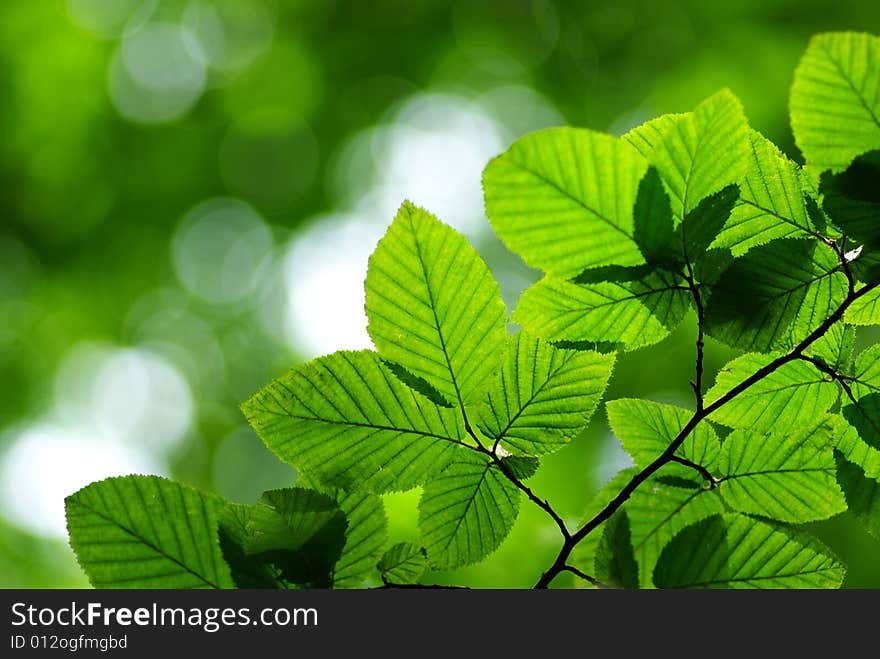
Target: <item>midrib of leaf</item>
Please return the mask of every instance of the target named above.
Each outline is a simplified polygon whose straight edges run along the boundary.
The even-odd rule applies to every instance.
[[[860,91],[855,86],[850,77],[846,75],[840,64],[827,47],[824,42],[820,42],[820,46],[824,51],[830,62],[832,62],[840,75],[846,82],[853,94],[857,99],[859,103],[867,112],[876,126],[880,129],[880,120],[874,112],[872,108],[867,104]],[[866,54],[870,55],[870,50],[866,47]],[[849,52],[852,53],[852,47]]]
[[[631,241],[635,242],[635,238],[595,209],[574,197],[566,191],[559,187],[556,183],[530,168],[525,164],[518,160],[514,160],[517,166],[528,173],[557,191],[563,196],[573,201],[585,210],[589,212],[623,235]]]
[[[458,534],[458,530],[461,526],[471,507],[477,499],[477,495],[489,471],[489,463],[487,462],[482,474],[480,474],[480,479],[474,487],[471,495],[468,499],[464,506],[464,510],[455,522],[455,526],[447,537],[446,542],[443,546],[444,550],[448,549],[453,539]],[[436,512],[441,512],[460,504],[456,501]],[[486,519],[489,520],[489,525],[494,531],[495,525],[492,519],[492,515],[486,515]],[[464,536],[468,547],[468,553],[470,553],[471,541],[469,534]],[[470,482],[457,488],[461,490],[471,487]],[[494,501],[495,498],[490,488],[489,493]],[[450,490],[451,493],[456,490]]]
[[[408,214],[408,218],[415,245],[417,258],[421,267],[432,315],[442,351],[456,394],[460,410],[463,416],[466,428],[470,429],[470,425],[468,421],[456,374],[452,366],[437,314],[433,292],[428,274],[427,267],[422,254],[422,250],[418,234],[415,227],[412,214]]]
[[[410,428],[402,428],[362,422],[327,419],[316,416],[311,417],[292,414],[284,410],[284,406],[271,391],[267,390],[263,393],[272,397],[278,405],[280,410],[273,410],[261,405],[259,409],[266,414],[305,421],[313,421],[330,425],[349,426],[407,434],[438,439],[471,449],[475,448],[452,437],[425,432]],[[290,391],[285,384],[278,382],[277,384]],[[303,407],[307,407],[303,401],[296,399]],[[328,403],[336,409],[329,399]]]
[[[219,585],[209,580],[175,558],[156,546],[153,542],[122,525],[116,520],[82,502],[77,502],[77,505],[81,506],[100,518],[132,537],[135,541],[148,547],[157,554],[157,558],[167,559],[180,567],[186,572],[194,576],[207,585],[217,589],[222,589]],[[180,540],[176,529],[173,525],[175,541],[180,549]],[[139,488],[134,486],[146,508],[146,503]],[[199,552],[196,552],[200,569],[204,569]],[[124,508],[130,525],[134,526],[127,508]],[[151,518],[147,516],[150,526],[155,534],[155,528]],[[152,575],[150,577],[169,576],[177,572],[164,575]],[[104,501],[102,493],[98,490],[100,498]],[[139,576],[131,579],[139,580],[143,578]],[[123,581],[126,579],[114,579],[114,581]],[[216,573],[216,564],[214,568]]]
[[[663,288],[653,289],[637,293],[632,293],[627,296],[620,298],[609,299],[608,302],[602,303],[589,307],[589,309],[597,309],[609,306],[614,306],[628,300],[638,299],[643,297],[647,297],[675,290],[679,290],[688,291],[688,288],[674,283]],[[590,285],[580,284],[575,285],[588,287]],[[618,284],[618,282],[608,282],[606,283]],[[603,295],[597,291],[593,291],[599,295]],[[618,285],[618,289],[623,287]]]
[[[818,568],[808,570],[764,576],[746,577],[735,577],[711,580],[700,582],[689,583],[687,587],[695,587],[721,584],[728,583],[745,583],[757,581],[765,581],[811,574],[817,574],[834,570],[832,568]],[[763,568],[769,560],[769,559],[759,567]]]
[[[784,473],[814,473],[823,472],[831,474],[835,473],[835,469],[831,468],[783,468],[779,469],[772,469],[738,473],[725,476],[718,479],[719,483],[725,482],[739,478],[761,475]]]

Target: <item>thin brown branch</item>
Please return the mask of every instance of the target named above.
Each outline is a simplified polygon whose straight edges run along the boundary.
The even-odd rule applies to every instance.
[[[534,588],[546,588],[564,570],[568,559],[575,546],[617,511],[629,498],[637,488],[663,466],[674,459],[676,451],[690,434],[703,419],[782,366],[796,359],[801,359],[805,350],[817,339],[825,334],[833,324],[841,319],[852,303],[878,286],[880,281],[864,286],[848,295],[835,311],[830,315],[812,332],[787,353],[777,358],[751,375],[710,404],[695,412],[693,416],[661,455],[636,474],[614,499],[592,518],[585,523],[565,540],[554,562],[549,569],[542,574]]]

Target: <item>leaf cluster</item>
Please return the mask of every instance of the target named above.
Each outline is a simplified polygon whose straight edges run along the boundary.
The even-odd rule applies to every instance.
[[[334,353],[296,367],[255,394],[241,409],[267,447],[302,474],[295,488],[267,492],[253,505],[235,504],[158,477],[130,476],[97,482],[66,499],[71,545],[97,587],[350,587],[417,584],[429,573],[481,562],[504,541],[516,521],[523,497],[544,511],[559,528],[562,549],[535,585],[545,587],[564,570],[578,574],[590,585],[625,587],[838,587],[844,579],[842,562],[800,526],[850,510],[880,536],[880,346],[855,353],[856,327],[880,324],[880,199],[864,190],[880,190],[880,38],[865,34],[833,33],[814,36],[795,74],[790,100],[792,129],[807,164],[799,166],[749,125],[739,100],[725,89],[688,113],[660,116],[619,137],[577,128],[554,128],[526,135],[486,166],[483,179],[487,216],[503,243],[545,276],[525,291],[509,318],[523,329],[511,333],[497,281],[466,239],[422,208],[405,201],[370,259],[365,287],[368,329],[376,350]],[[609,426],[635,463],[598,492],[575,530],[526,484],[544,456],[559,450],[586,427],[603,397],[618,353],[658,343],[689,317],[697,323],[693,409],[628,398],[605,403]],[[389,547],[381,494],[420,487],[418,537]],[[704,384],[705,336],[742,352]]]

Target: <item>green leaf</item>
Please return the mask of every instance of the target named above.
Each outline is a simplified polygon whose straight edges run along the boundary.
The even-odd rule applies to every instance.
[[[615,435],[638,467],[644,468],[664,452],[695,414],[691,411],[675,406],[637,399],[618,399],[607,403],[606,408],[610,425]],[[708,423],[700,422],[675,453],[678,456],[710,469],[716,465],[720,449],[718,437]]]
[[[838,454],[837,467],[837,478],[844,492],[849,509],[856,517],[875,538],[880,539],[880,482],[875,478],[869,478],[859,466],[848,461]]]
[[[505,321],[507,313],[497,284],[485,263],[465,238],[424,210],[405,202],[369,260],[366,282],[366,313],[369,320],[368,331],[379,353],[430,384],[449,401],[460,406],[476,398],[486,380],[496,368],[507,337]]]
[[[348,521],[345,533],[345,540],[339,560],[335,564],[333,572],[333,588],[353,588],[362,587],[375,572],[376,561],[381,557],[386,540],[388,523],[382,500],[379,496],[362,492],[345,492],[340,490],[336,492],[334,498]]]
[[[674,268],[679,256],[670,201],[656,168],[650,167],[640,182],[634,210],[634,238],[648,264]]]
[[[605,389],[615,361],[614,355],[604,355],[597,352],[559,349],[521,331],[509,339],[505,356],[500,371],[492,378],[489,388],[477,409],[477,426],[488,438],[499,441],[507,448],[530,455],[541,455],[555,451],[563,446],[587,425]]]
[[[327,486],[345,489],[363,489],[377,493],[393,490],[404,490],[423,483],[430,474],[440,469],[452,459],[454,451],[467,436],[459,413],[455,410],[436,405],[403,384],[390,371],[375,352],[336,352],[296,368],[264,388],[242,406],[244,413],[265,444],[283,460]]]
[[[580,527],[587,523],[605,508],[623,489],[638,472],[638,468],[632,467],[623,470],[618,473],[595,494],[587,506],[578,525]],[[594,573],[594,563],[607,520],[597,526],[590,534],[574,547],[569,560],[569,563],[587,573]],[[576,584],[580,587],[587,587],[588,583],[577,579]]]
[[[840,437],[836,448],[842,457],[860,468],[867,478],[880,480],[880,450],[864,442],[855,428],[847,423]]]
[[[796,164],[783,155],[775,145],[753,129],[749,134],[750,150],[747,173],[740,182],[740,201],[733,211],[730,218],[712,245],[717,248],[729,248],[735,256],[740,256],[752,248],[780,238],[792,238],[817,236],[817,229],[806,208],[800,170]]]
[[[622,344],[627,351],[659,342],[680,324],[689,309],[691,293],[673,274],[657,271],[635,279],[603,282],[582,285],[546,276],[524,292],[511,318],[532,333],[549,341],[608,341]]]
[[[664,550],[654,572],[654,583],[661,588],[838,588],[842,584],[845,572],[844,568],[828,550],[812,537],[791,531],[781,526],[766,523],[747,516],[734,514],[713,516],[686,528],[671,541]]]
[[[706,197],[691,211],[687,214],[678,229],[683,258],[687,262],[693,262],[701,258],[716,238],[732,213],[735,204],[739,196],[739,188],[732,183],[718,192]]]
[[[394,545],[385,552],[378,564],[378,568],[385,583],[403,585],[417,583],[426,569],[426,559],[423,551],[417,544],[402,542]]]
[[[740,180],[746,172],[749,151],[748,126],[739,100],[728,90],[724,90],[703,101],[691,114],[666,115],[635,129],[624,136],[659,172],[671,197],[673,214],[679,222],[696,209],[703,199]]]
[[[540,466],[540,462],[537,457],[512,455],[501,458],[500,461],[509,474],[515,478],[522,481],[532,477],[537,471]]]
[[[723,512],[723,504],[716,490],[705,489],[700,477],[665,476],[661,474],[651,479],[638,488],[624,506],[630,521],[630,529],[634,554],[639,564],[640,584],[644,587],[650,587],[652,572],[663,548],[681,529],[711,515]]]
[[[613,264],[628,266],[642,263],[643,259],[634,237],[633,212],[639,183],[648,165],[632,147],[615,137],[583,129],[551,128],[527,135],[516,141],[507,151],[490,162],[483,175],[486,213],[495,231],[510,250],[520,255],[528,265],[565,278],[573,276],[585,268]]]
[[[841,32],[820,34],[813,37],[796,71],[790,99],[791,123],[797,145],[803,153],[809,167],[818,172],[829,170],[837,172],[846,168],[855,157],[880,146],[880,38],[865,33]]]
[[[93,483],[66,498],[65,503],[70,543],[80,564],[95,588],[230,588],[235,586],[220,549],[218,537],[218,518],[224,505],[223,498],[168,480],[153,476],[123,476]]]
[[[832,442],[840,426],[834,422],[835,417],[828,417],[796,430],[783,425],[784,430],[770,433],[760,433],[744,430],[736,431],[726,438],[721,451],[720,468],[722,475],[719,491],[726,504],[738,512],[755,514],[785,522],[802,523],[825,519],[846,510],[846,502],[835,478],[835,465]]]
[[[870,291],[854,301],[846,311],[844,318],[847,323],[861,326],[880,325],[880,286]]]
[[[791,428],[808,424],[828,411],[838,401],[838,386],[811,363],[801,360],[793,360],[784,364],[749,387],[712,413],[709,417],[714,421],[733,428],[745,428],[757,431],[769,431],[779,427]],[[728,362],[719,372],[715,384],[706,394],[707,405],[713,403],[732,389],[780,356],[777,352],[766,355],[748,353]]]
[[[510,532],[519,510],[520,492],[501,472],[497,466],[475,456],[466,461],[454,462],[426,484],[419,505],[419,527],[429,564],[436,569],[450,569],[478,562],[495,550]]]
[[[809,348],[813,355],[838,372],[849,372],[854,352],[856,333],[854,327],[839,321],[833,324],[826,333],[814,341]]]
[[[318,491],[302,488],[289,488],[264,492],[260,500],[261,505],[248,507],[243,546],[244,553],[255,562],[272,565],[278,570],[279,576],[285,583],[308,587],[328,588],[333,582],[333,569],[342,554],[348,522],[334,498]]]
[[[846,277],[839,269],[838,257],[829,247],[812,240],[784,239],[754,248],[733,263],[718,280],[706,307],[706,333],[731,347],[767,352],[776,348],[787,347],[806,337],[843,302],[847,293]]]
[[[239,588],[263,589],[268,588],[285,588],[286,584],[281,580],[277,570],[272,564],[247,555],[244,547],[249,535],[248,522],[251,516],[251,506],[243,504],[227,504],[219,514],[219,541],[223,556],[230,569],[234,583]]]
[[[842,414],[846,419],[857,431],[862,440],[869,446],[875,449],[880,449],[880,345],[874,345],[857,356],[853,373],[849,382],[852,398],[847,397],[842,408]]]
[[[621,510],[610,518],[605,525],[594,562],[594,577],[605,584],[620,588],[637,589],[639,585],[639,578],[638,567],[633,551],[628,517],[625,511]]]

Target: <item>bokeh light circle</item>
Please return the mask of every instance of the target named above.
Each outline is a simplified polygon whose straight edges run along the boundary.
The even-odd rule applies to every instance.
[[[193,294],[211,303],[222,304],[240,302],[254,291],[264,273],[264,265],[272,256],[273,239],[270,229],[251,206],[235,198],[216,198],[199,204],[187,214],[176,231],[172,241],[172,259],[179,281]]]

